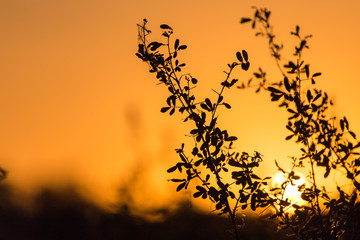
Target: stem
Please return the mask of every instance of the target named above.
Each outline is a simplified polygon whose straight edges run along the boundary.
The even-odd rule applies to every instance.
[[[177,76],[173,67],[172,60],[170,60],[170,65],[172,72],[175,76],[172,76],[168,74],[169,79],[172,79],[176,82],[177,88],[180,92],[181,93],[177,93],[177,97],[180,101],[183,107],[186,107],[187,111],[189,115],[195,112],[191,109],[183,95],[183,90],[180,84],[180,82]],[[235,213],[232,213],[229,202],[228,197],[226,199],[225,205],[228,210],[232,223],[235,235],[235,239],[237,240],[239,239],[238,232],[236,226],[236,224]],[[217,181],[217,185],[219,186],[221,190],[226,191],[227,189],[223,183],[222,182],[218,172],[216,166],[214,166],[214,170],[212,171],[215,176]],[[217,103],[213,111],[211,121],[214,118],[217,107],[219,104]],[[207,146],[206,149],[209,158],[212,156],[209,146]],[[167,45],[168,49],[168,53],[171,57],[171,52],[169,42],[169,36]],[[227,76],[226,80],[228,80],[233,68],[230,68],[230,70]],[[193,170],[196,174],[199,179],[204,183],[204,182],[197,172],[196,170],[196,173],[192,167]],[[170,80],[169,82],[171,85],[175,90],[175,85]],[[220,96],[224,90],[225,86],[223,86],[219,95]],[[205,142],[204,135],[202,135],[201,138],[203,142]],[[197,121],[196,123],[195,121],[196,125],[198,125]]]

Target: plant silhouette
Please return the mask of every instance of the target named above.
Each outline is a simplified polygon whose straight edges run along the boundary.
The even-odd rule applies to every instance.
[[[233,70],[238,67],[247,72],[250,66],[249,56],[245,50],[238,51],[236,55],[237,61],[228,64],[224,80],[220,83],[219,90],[213,90],[216,97],[209,97],[199,101],[193,93],[198,80],[190,74],[181,74],[186,64],[180,61],[179,54],[188,47],[180,43],[179,39],[172,40],[173,28],[165,24],[160,25],[165,42],[148,42],[148,36],[151,32],[146,26],[147,20],[138,25],[139,41],[137,56],[150,65],[150,72],[155,73],[158,80],[167,87],[170,95],[166,100],[167,105],[160,111],[172,115],[177,111],[184,116],[184,122],[192,122],[193,128],[189,132],[195,143],[187,152],[184,143],[175,151],[179,156],[179,162],[167,170],[169,173],[179,171],[184,177],[170,180],[178,184],[177,191],[188,188],[190,182],[196,186],[193,197],[207,199],[215,203],[215,209],[221,214],[226,214],[230,217],[236,239],[240,239],[238,231],[241,222],[238,212],[249,207],[254,211],[258,209],[268,209],[272,213],[269,218],[277,220],[279,229],[290,229],[298,239],[355,239],[359,233],[359,222],[358,217],[360,206],[357,199],[360,187],[357,177],[360,172],[360,160],[356,151],[360,146],[355,134],[349,127],[349,122],[345,116],[339,120],[327,112],[332,104],[327,93],[320,89],[315,88],[317,78],[322,74],[318,72],[311,73],[309,64],[302,59],[303,51],[308,48],[308,41],[311,35],[302,36],[298,25],[292,33],[300,42],[295,48],[293,59],[283,64],[281,52],[283,45],[276,42],[273,28],[269,20],[271,12],[264,8],[255,8],[254,18],[242,18],[240,23],[251,23],[256,35],[266,37],[270,52],[283,76],[282,80],[278,82],[269,81],[265,72],[261,68],[253,74],[255,79],[241,84],[237,88],[244,89],[256,87],[256,92],[264,91],[270,93],[270,101],[279,102],[279,108],[285,108],[289,114],[287,128],[290,132],[286,139],[298,143],[302,154],[291,158],[292,167],[286,171],[275,161],[278,170],[287,176],[279,188],[270,188],[271,177],[256,175],[255,170],[263,160],[263,156],[258,152],[250,153],[234,151],[233,143],[238,138],[219,126],[218,121],[220,108],[230,109],[231,105],[226,102],[225,91],[234,87],[238,80],[233,77]],[[318,177],[327,178],[332,171],[345,172],[351,186],[347,192],[338,185],[338,194],[330,195],[324,186],[318,186]],[[308,169],[309,174],[306,178],[307,182],[297,188],[304,203],[295,204],[285,197],[286,188],[301,177],[294,171],[299,168]],[[319,176],[320,170],[325,168],[325,175]]]

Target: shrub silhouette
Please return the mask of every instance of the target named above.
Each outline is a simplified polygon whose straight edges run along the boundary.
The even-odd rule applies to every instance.
[[[158,80],[167,87],[170,95],[166,100],[167,105],[160,111],[172,115],[177,111],[184,116],[184,121],[194,123],[189,135],[194,139],[194,145],[187,152],[183,143],[176,151],[180,160],[172,167],[167,170],[169,173],[179,171],[184,177],[170,180],[178,184],[177,191],[188,188],[190,183],[194,184],[196,190],[193,196],[211,200],[219,214],[226,214],[230,217],[236,239],[240,239],[238,232],[239,222],[238,211],[249,207],[254,211],[258,209],[271,209],[270,219],[277,219],[279,229],[290,229],[298,239],[356,239],[359,233],[359,203],[357,199],[360,187],[357,177],[360,172],[360,160],[356,151],[360,146],[355,134],[349,127],[349,123],[346,117],[339,119],[330,115],[328,110],[332,104],[327,93],[320,89],[315,88],[317,79],[322,73],[310,71],[310,65],[302,59],[303,51],[308,48],[308,41],[311,35],[302,36],[298,25],[292,33],[299,42],[290,61],[283,63],[281,52],[283,45],[276,42],[273,28],[269,20],[271,12],[264,8],[255,8],[254,18],[242,18],[240,23],[252,23],[252,28],[257,31],[256,35],[266,37],[270,52],[283,76],[282,80],[278,82],[267,81],[266,72],[261,69],[253,73],[255,79],[241,84],[237,87],[241,89],[256,87],[256,92],[263,90],[269,93],[271,101],[279,102],[279,108],[285,108],[289,114],[286,128],[291,132],[285,139],[297,142],[302,153],[301,156],[291,158],[292,167],[286,171],[275,161],[279,171],[288,176],[279,188],[269,188],[271,177],[254,174],[256,169],[263,160],[263,156],[258,152],[251,153],[238,152],[233,149],[233,142],[238,139],[217,124],[220,108],[230,109],[231,105],[225,101],[224,94],[226,90],[234,87],[238,80],[233,77],[233,70],[238,67],[247,72],[250,66],[249,56],[245,50],[238,51],[236,55],[237,61],[229,64],[218,90],[213,98],[209,97],[199,101],[193,93],[198,80],[190,74],[181,74],[185,64],[179,60],[180,53],[188,47],[178,39],[172,40],[173,28],[165,24],[160,25],[165,42],[148,42],[149,31],[146,26],[147,20],[138,25],[139,41],[137,56],[150,65],[150,72],[155,73]],[[318,178],[326,179],[332,171],[345,172],[351,186],[347,192],[337,185],[338,194],[330,195],[324,186],[319,186]],[[308,168],[309,174],[306,178],[307,182],[298,187],[303,203],[295,204],[285,197],[286,188],[301,177],[294,171],[299,168]],[[325,175],[319,176],[318,171],[325,168]]]

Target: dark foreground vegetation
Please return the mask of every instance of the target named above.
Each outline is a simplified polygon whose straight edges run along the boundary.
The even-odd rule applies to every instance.
[[[178,212],[170,214],[164,222],[148,222],[138,217],[132,217],[127,206],[120,206],[118,212],[114,213],[107,212],[83,199],[77,194],[75,189],[70,188],[66,191],[58,192],[48,190],[44,190],[36,197],[36,201],[32,209],[26,210],[16,205],[10,200],[11,192],[10,188],[2,184],[0,191],[1,197],[0,224],[0,240],[21,240],[25,239],[48,240],[64,239],[69,240],[85,240],[140,239],[175,239],[216,239],[220,240],[224,239],[233,239],[233,235],[228,219],[211,214],[200,213],[193,210],[190,203],[183,203]],[[239,230],[242,239],[286,239],[279,233],[277,233],[274,225],[270,225],[268,220],[255,219],[248,217],[244,227]]]
[[[239,75],[234,73],[234,68],[249,71],[252,59],[244,49],[235,53],[236,60],[228,64],[217,89],[213,89],[205,100],[197,95],[196,90],[199,80],[186,71],[181,71],[187,67],[179,55],[188,47],[175,37],[173,28],[166,24],[161,24],[162,38],[160,42],[150,40],[151,31],[147,26],[148,21],[144,19],[142,24],[138,24],[138,51],[135,55],[148,64],[150,73],[154,73],[158,82],[168,90],[168,97],[160,112],[175,116],[179,114],[184,122],[190,122],[192,126],[185,136],[193,138],[193,144],[183,144],[175,151],[179,155],[178,162],[166,171],[170,173],[179,172],[181,177],[171,179],[177,186],[176,192],[186,189],[196,189],[192,197],[207,199],[213,203],[216,211],[221,215],[226,215],[231,219],[235,240],[242,239],[238,226],[238,216],[242,210],[272,209],[274,213],[270,217],[281,229],[291,230],[298,239],[307,240],[311,239],[318,240],[359,239],[360,185],[360,142],[352,130],[346,117],[337,118],[329,110],[334,104],[327,93],[315,85],[318,80],[322,80],[320,72],[313,71],[303,54],[309,47],[310,34],[305,35],[298,25],[289,34],[297,40],[290,57],[283,57],[284,44],[278,41],[273,31],[274,28],[270,21],[271,12],[265,8],[254,8],[254,15],[250,18],[241,18],[240,23],[248,23],[258,36],[265,38],[272,57],[282,78],[270,76],[260,67],[253,73],[251,78],[242,82],[237,88],[244,89],[255,89],[256,93],[265,92],[270,95],[269,101],[276,103],[288,113],[286,128],[290,133],[283,138],[296,143],[301,153],[275,163],[279,173],[286,176],[280,187],[271,187],[272,175],[260,175],[256,169],[267,158],[259,152],[250,153],[239,150],[232,144],[238,139],[217,122],[221,115],[220,110],[232,109],[224,94],[238,82]],[[308,172],[304,183],[297,188],[303,203],[292,201],[285,196],[288,186],[295,186],[294,181],[301,179],[300,171]],[[329,176],[336,173],[343,177],[342,184],[338,184],[338,180]],[[327,186],[337,186],[336,192],[327,190]],[[291,164],[291,168],[283,168],[284,160]],[[323,186],[320,181],[328,181]],[[240,117],[237,124],[242,124]],[[236,114],[247,114],[245,111]]]

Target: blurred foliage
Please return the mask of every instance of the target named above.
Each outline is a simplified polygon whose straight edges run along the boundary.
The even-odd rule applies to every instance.
[[[238,80],[232,77],[234,68],[240,68],[246,72],[250,67],[249,56],[245,50],[238,51],[236,55],[237,61],[228,64],[224,80],[220,82],[219,90],[213,90],[216,96],[198,100],[193,92],[199,80],[189,73],[181,74],[186,64],[178,57],[188,47],[178,39],[172,40],[173,28],[165,24],[160,25],[164,42],[148,42],[148,35],[152,32],[146,27],[147,19],[138,25],[139,42],[137,56],[150,65],[150,73],[154,73],[161,84],[165,85],[169,93],[165,106],[160,111],[172,115],[177,112],[183,116],[184,122],[192,122],[193,129],[188,132],[193,139],[194,145],[187,152],[183,143],[176,151],[180,159],[174,166],[168,169],[169,173],[177,171],[185,177],[170,180],[178,184],[176,191],[187,189],[191,182],[196,190],[192,195],[196,198],[201,197],[214,202],[215,208],[220,214],[226,214],[230,217],[236,239],[240,239],[239,228],[241,224],[238,219],[239,210],[252,209],[271,209],[273,213],[269,218],[277,220],[278,228],[283,230],[288,229],[299,239],[355,239],[359,231],[359,203],[357,199],[360,187],[357,177],[360,172],[360,159],[357,150],[360,146],[355,134],[350,128],[346,117],[339,119],[330,115],[328,110],[332,105],[327,93],[320,89],[315,88],[317,80],[322,73],[311,71],[310,65],[302,59],[303,51],[309,48],[308,42],[312,35],[302,36],[299,25],[291,33],[299,42],[290,61],[283,63],[281,51],[284,45],[276,42],[273,27],[269,21],[271,12],[264,8],[256,9],[253,18],[242,18],[240,23],[250,23],[257,35],[267,38],[270,52],[283,76],[282,81],[269,81],[265,71],[261,68],[253,73],[255,77],[237,87],[243,89],[255,87],[258,94],[261,90],[269,93],[271,101],[278,102],[280,108],[285,108],[289,114],[286,126],[290,133],[285,140],[296,141],[303,155],[291,157],[292,168],[286,171],[275,161],[279,171],[287,175],[280,188],[269,188],[271,176],[258,176],[254,171],[264,159],[258,151],[252,154],[234,151],[233,143],[237,138],[218,125],[219,108],[231,109],[231,105],[225,101],[224,91],[234,87]],[[351,186],[347,191],[338,186],[338,194],[329,194],[324,186],[319,186],[316,178],[327,178],[332,171],[345,172]],[[294,172],[298,168],[306,168],[309,172],[305,183],[298,187],[304,204],[295,204],[285,197],[286,188],[301,177]],[[319,176],[319,169],[325,169],[325,175]],[[232,178],[230,182],[225,181]]]
[[[77,187],[70,187],[60,190],[41,189],[36,197],[35,205],[30,210],[19,206],[12,201],[14,190],[3,183],[0,187],[0,203],[2,207],[0,211],[0,239],[9,240],[35,239],[40,240],[58,239],[77,240],[100,240],[138,239],[161,240],[170,239],[175,240],[192,239],[225,240],[231,238],[231,228],[228,219],[214,215],[195,212],[189,202],[182,202],[176,212],[168,212],[162,221],[152,222],[146,221],[142,218],[133,216],[128,205],[120,205],[117,211],[109,212],[102,209],[83,198],[76,191]],[[247,228],[240,229],[243,239],[276,239],[280,240],[285,238],[284,234],[276,233],[273,226],[263,219],[248,217],[245,222]],[[165,209],[158,209],[158,211],[168,211]]]

